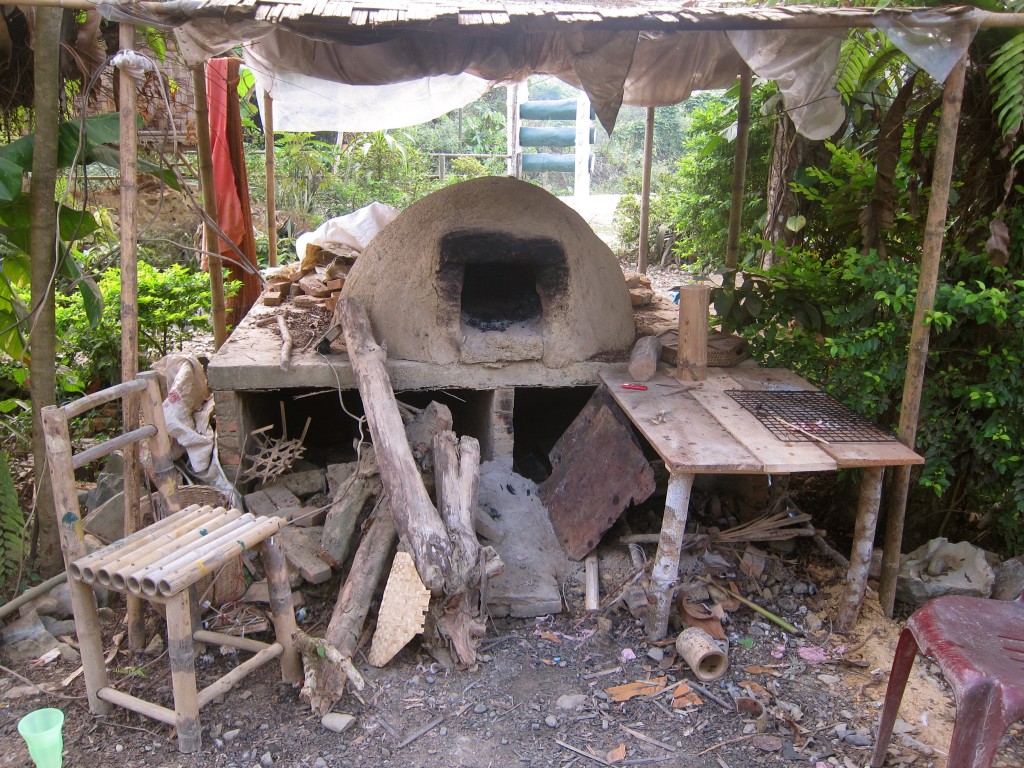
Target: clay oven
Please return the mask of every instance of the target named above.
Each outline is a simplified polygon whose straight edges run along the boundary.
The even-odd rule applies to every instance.
[[[634,324],[628,291],[615,256],[577,213],[543,189],[516,179],[491,177],[467,181],[436,192],[415,203],[378,234],[350,272],[342,295],[360,300],[367,309],[377,335],[393,358],[443,364],[497,363],[534,360],[556,369],[598,354],[627,348],[634,340]]]

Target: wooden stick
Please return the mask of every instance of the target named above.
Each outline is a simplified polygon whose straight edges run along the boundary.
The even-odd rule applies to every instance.
[[[967,55],[965,54],[956,64],[945,82],[932,179],[932,193],[929,200],[923,241],[920,272],[900,414],[898,434],[900,441],[910,448],[915,446],[921,399],[929,348],[930,326],[928,316],[934,307],[947,215],[947,211],[964,86]],[[886,616],[892,617],[898,576],[907,499],[909,491],[911,466],[897,466],[889,496],[879,591],[879,599]]]
[[[13,613],[23,605],[46,593],[66,580],[68,576],[67,570],[62,572],[31,588],[15,598],[0,606],[0,620]]]
[[[653,143],[655,123],[655,107],[647,107],[646,113],[643,151],[640,219],[639,221],[638,260],[637,271],[641,274],[646,274],[648,266],[648,241],[652,167],[653,157]]]
[[[106,686],[99,691],[100,697],[104,702],[108,702],[166,724],[174,726],[176,722],[175,711]]]
[[[278,657],[283,653],[283,648],[280,643],[275,642],[258,652],[253,656],[233,669],[197,694],[197,702],[200,709],[217,698],[226,694],[246,676],[260,667]]]
[[[67,418],[71,419],[81,415],[99,406],[123,397],[130,393],[143,391],[147,385],[145,381],[137,379],[121,383],[83,397],[66,404],[62,408]]]
[[[288,326],[283,314],[278,314],[276,317],[278,329],[282,339],[282,347],[280,353],[280,369],[283,371],[288,371],[290,366],[290,360],[293,342]]]
[[[396,746],[395,749],[401,749],[420,738],[434,728],[441,724],[444,720],[443,716],[439,716],[415,731],[404,739],[401,743]]]
[[[273,100],[269,93],[263,92],[263,121],[265,144],[266,183],[266,208],[268,247],[268,267],[274,267],[278,266],[278,245],[276,221],[275,147],[274,134]]]
[[[768,619],[789,633],[796,635],[801,635],[804,633],[793,625],[759,605],[745,598],[728,588],[714,582],[710,579],[706,577],[701,577],[700,580],[719,590],[726,593],[761,615]]]
[[[740,74],[740,86],[735,147],[730,209],[725,256],[725,269],[732,274],[724,288],[731,289],[735,288],[735,274],[739,261],[739,239],[743,209],[743,198],[749,139],[751,94],[752,86],[752,72],[748,65],[742,64]]]
[[[587,556],[584,562],[585,566],[585,610],[590,611],[595,611],[600,609],[599,566],[599,561],[597,555],[592,554]]]
[[[351,657],[342,654],[338,649],[331,645],[324,639],[310,636],[300,630],[296,630],[292,637],[293,642],[303,655],[324,660],[333,665],[346,676],[347,682],[358,691],[362,691],[367,683],[352,662]]]
[[[568,750],[581,756],[603,765],[612,765],[606,760],[596,756],[560,740],[556,739],[555,743]]]
[[[417,570],[423,582],[435,596],[445,592],[445,577],[452,572],[452,546],[445,526],[427,494],[412,454],[384,363],[385,351],[375,342],[366,310],[355,300],[343,299],[336,306],[336,316],[340,319],[350,360],[363,404],[375,448],[384,487],[389,496],[397,530],[410,545]]]

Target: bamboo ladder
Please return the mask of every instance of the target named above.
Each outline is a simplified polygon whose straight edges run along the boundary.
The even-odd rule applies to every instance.
[[[291,637],[297,631],[283,552],[272,537],[286,522],[278,517],[254,517],[241,511],[196,504],[181,509],[163,414],[159,376],[148,371],[131,380],[62,406],[46,406],[41,414],[61,544],[67,571],[90,711],[104,715],[114,704],[176,727],[180,752],[195,752],[201,748],[200,708],[226,693],[245,676],[278,657],[283,681],[297,683],[302,679],[301,663]],[[165,606],[174,709],[117,690],[108,684],[93,584]],[[75,470],[120,449],[148,440],[156,483],[156,523],[92,553],[87,553],[74,479]],[[260,549],[267,576],[276,642],[270,643],[193,628],[194,584],[248,549]],[[67,422],[103,404],[136,394],[142,397],[142,426],[74,454]],[[194,641],[229,646],[255,655],[203,689],[198,691],[194,663]]]

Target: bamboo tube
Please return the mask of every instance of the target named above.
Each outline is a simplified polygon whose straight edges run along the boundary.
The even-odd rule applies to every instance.
[[[150,539],[144,540],[132,551],[126,552],[104,564],[91,569],[95,582],[121,590],[125,589],[128,577],[136,571],[153,562],[180,550],[181,546],[201,538],[203,530],[209,532],[225,525],[233,518],[224,516],[214,509],[184,525],[164,532]]]
[[[240,536],[202,555],[190,564],[174,569],[164,569],[158,581],[156,576],[152,577],[160,594],[166,597],[174,595],[178,591],[207,573],[214,571],[232,559],[257,546],[263,541],[278,532],[285,522],[281,517],[262,518]],[[144,590],[149,578],[143,581]]]
[[[697,627],[689,627],[678,636],[675,646],[677,651],[701,682],[710,682],[716,680],[724,675],[728,667],[728,657],[719,647],[708,633]]]
[[[193,635],[193,640],[213,645],[221,645],[252,653],[257,653],[273,645],[245,637],[238,637],[222,633],[205,630],[194,630]]]
[[[264,126],[266,177],[266,210],[268,245],[268,267],[278,267],[278,247],[276,221],[276,198],[273,105],[273,100],[269,93],[264,92],[263,96],[264,104]]]
[[[146,386],[145,381],[132,380],[108,388],[86,396],[61,407],[67,418],[71,419],[99,406],[129,394],[143,390]]]
[[[232,524],[242,513],[237,510],[225,510],[219,508],[213,511],[219,513],[188,531],[171,540],[162,540],[138,552],[132,554],[130,558],[106,566],[96,573],[101,584],[105,578],[109,579],[109,583],[118,589],[132,589],[128,584],[130,578],[147,567],[180,553],[183,548],[194,544],[214,532]]]
[[[267,577],[269,601],[276,639],[284,647],[280,662],[282,681],[295,684],[303,680],[303,666],[292,637],[298,632],[288,577],[286,558],[277,538],[272,537],[263,542],[261,554]]]
[[[639,228],[638,255],[638,264],[637,271],[641,274],[646,274],[648,266],[648,240],[651,185],[651,175],[653,155],[653,143],[655,119],[655,107],[649,106],[646,113],[643,153],[641,201]]]
[[[249,514],[237,514],[222,522],[218,520],[216,528],[207,527],[204,533],[196,532],[162,548],[142,567],[136,567],[120,572],[120,576],[124,577],[126,588],[132,591],[141,592],[150,595],[156,594],[155,582],[151,585],[151,589],[148,593],[142,585],[143,579],[159,571],[169,564],[183,561],[202,552],[209,551],[210,546],[215,546],[241,529],[253,519]]]
[[[591,554],[585,558],[585,610],[590,611],[597,611],[600,607],[599,580],[599,561],[597,555]]]
[[[186,753],[197,752],[201,747],[201,733],[194,661],[194,644],[192,638],[192,616],[189,590],[185,590],[167,603],[166,618],[169,657],[175,714],[175,728],[177,732],[179,751]]]
[[[200,708],[229,692],[240,681],[249,674],[268,662],[279,656],[283,653],[283,648],[280,643],[274,643],[259,651],[254,656],[242,663],[198,693],[198,704]]]
[[[177,515],[166,518],[144,529],[93,552],[77,560],[68,567],[69,572],[74,578],[78,578],[90,583],[94,578],[85,578],[83,573],[85,568],[93,569],[113,559],[125,549],[161,533],[170,527],[177,526],[194,518],[204,510],[198,506],[188,508]]]
[[[98,693],[100,699],[166,724],[174,726],[176,722],[176,717],[173,710],[131,695],[110,687],[102,687]]]
[[[103,563],[92,567],[96,581],[105,586],[110,586],[116,589],[124,589],[127,577],[134,571],[162,556],[158,551],[167,553],[199,536],[199,529],[209,530],[211,526],[218,527],[224,524],[220,519],[221,511],[204,507],[200,509],[204,514],[193,519],[184,530],[174,533],[170,530],[164,529],[155,536],[143,537],[129,552],[123,552]]]

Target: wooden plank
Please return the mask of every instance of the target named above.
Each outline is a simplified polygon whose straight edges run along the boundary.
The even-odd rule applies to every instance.
[[[555,464],[552,474],[539,488],[539,495],[549,510],[553,527],[565,553],[571,558],[580,560],[596,547],[603,533],[609,529],[629,504],[642,502],[655,490],[653,471],[629,430],[620,423],[608,406],[602,405],[583,430],[569,428],[570,440],[561,444],[558,454],[563,458]]]
[[[690,393],[693,386],[685,387],[668,375],[661,372],[648,382],[646,391],[624,390],[621,385],[629,381],[627,371],[623,368],[600,373],[614,399],[665,462],[670,472],[714,473],[759,473],[764,471],[762,462],[734,438]]]
[[[882,442],[831,443],[819,447],[835,459],[839,468],[861,468],[924,464],[924,458],[898,441]]]
[[[722,389],[701,387],[691,389],[692,396],[742,445],[762,463],[763,471],[771,474],[812,471],[834,471],[837,467],[836,460],[823,451],[820,443],[798,442],[784,442],[775,436],[751,413],[734,400]]]

